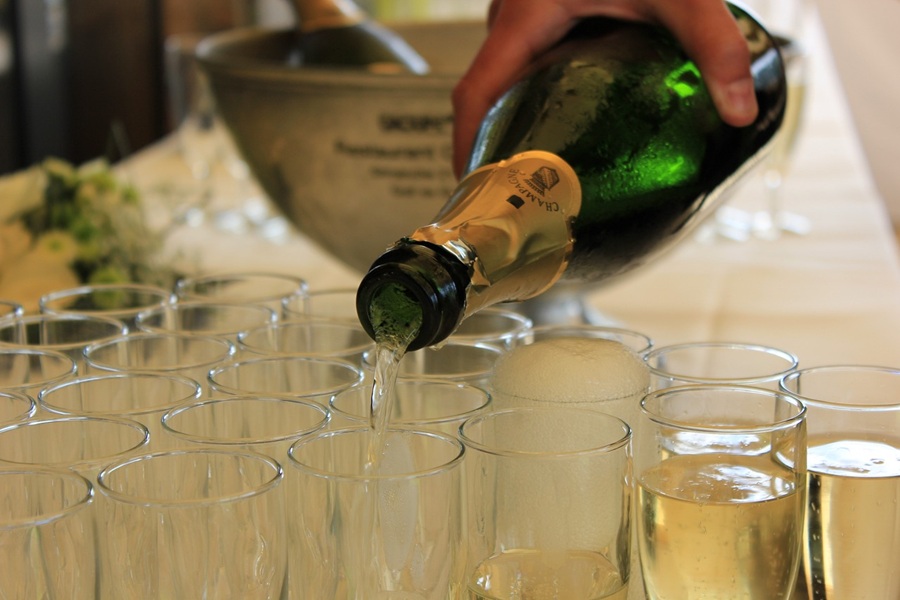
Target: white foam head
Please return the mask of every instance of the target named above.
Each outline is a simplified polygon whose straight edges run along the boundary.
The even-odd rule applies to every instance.
[[[558,337],[541,340],[515,348],[497,360],[492,377],[492,388],[496,394],[506,397],[515,397],[525,401],[544,403],[582,403],[589,404],[629,397],[644,393],[649,387],[649,372],[645,364],[637,354],[625,345],[614,340],[596,338]]]

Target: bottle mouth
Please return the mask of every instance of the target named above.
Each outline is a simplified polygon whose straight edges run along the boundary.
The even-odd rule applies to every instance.
[[[465,306],[465,284],[454,272],[463,268],[462,264],[439,249],[427,244],[402,242],[379,257],[364,277],[358,289],[356,303],[358,316],[365,331],[377,342],[392,337],[409,340],[406,350],[412,351],[436,344],[447,338],[461,321]]]

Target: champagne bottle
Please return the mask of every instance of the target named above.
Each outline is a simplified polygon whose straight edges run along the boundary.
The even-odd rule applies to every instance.
[[[297,52],[291,62],[305,66],[350,67],[364,67],[373,72],[386,73],[410,72],[424,75],[429,69],[427,62],[397,34],[371,19],[351,0],[291,0],[299,31]]]
[[[635,268],[683,237],[698,220],[710,213],[736,178],[761,158],[782,123],[786,98],[784,68],[776,44],[765,30],[744,11],[730,7],[750,47],[759,115],[753,124],[739,129],[725,124],[718,115],[697,67],[668,32],[654,25],[595,18],[583,21],[498,101],[483,120],[464,178],[432,223],[416,230],[379,256],[359,285],[356,304],[362,325],[375,339],[389,328],[419,327],[409,351],[442,342],[466,316],[496,302],[525,300],[543,292],[562,277],[576,281],[609,281]],[[420,308],[416,320],[385,318],[398,310],[400,296]]]

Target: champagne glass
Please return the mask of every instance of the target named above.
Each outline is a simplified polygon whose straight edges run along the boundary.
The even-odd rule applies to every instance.
[[[713,235],[740,242],[746,241],[753,237],[769,240],[778,239],[783,232],[802,236],[810,231],[810,222],[807,217],[785,210],[783,184],[788,175],[802,122],[810,58],[804,39],[804,33],[812,7],[810,0],[744,0],[741,4],[756,16],[773,35],[783,58],[788,89],[783,123],[767,157],[758,167],[758,176],[750,184],[762,183],[764,208],[757,210],[750,210],[726,204],[718,209],[712,224],[700,230],[700,240],[709,239]]]
[[[900,368],[850,364],[839,364],[806,368],[792,372],[782,379],[780,387],[807,407],[809,435],[807,447],[808,466],[807,489],[809,503],[805,514],[803,552],[806,585],[809,599],[824,600],[859,598],[886,599],[900,597],[900,574],[895,567],[900,551],[900,385]]]
[[[776,36],[784,60],[788,85],[787,103],[781,133],[762,166],[761,176],[765,189],[767,201],[767,209],[754,213],[751,224],[751,230],[755,236],[764,239],[776,239],[784,232],[800,235],[806,235],[810,229],[810,223],[807,217],[785,210],[784,206],[783,183],[788,174],[800,129],[807,85],[809,57],[802,41],[797,37]],[[803,4],[801,0],[788,4]]]
[[[117,461],[103,469],[97,478],[97,487],[101,494],[98,543],[102,598],[239,598],[243,600],[267,600],[281,597],[287,560],[287,538],[285,534],[283,469],[276,460],[251,451],[210,448],[193,449],[147,454]]]
[[[69,598],[75,600],[87,600],[96,597],[95,583],[97,574],[95,561],[93,529],[91,525],[94,503],[91,483],[85,478],[69,470],[30,466],[0,468],[0,544],[0,561],[3,565],[3,574],[0,578],[0,598]]]
[[[192,201],[178,208],[181,213],[176,217],[189,223],[202,220],[207,206],[212,200],[212,187],[210,179],[219,151],[221,140],[220,128],[216,126],[216,117],[212,97],[207,83],[194,58],[194,50],[203,35],[186,33],[171,36],[165,40],[164,55],[169,108],[175,127],[178,152],[196,185],[196,190],[192,190]]]
[[[257,190],[248,166],[241,157],[233,139],[219,116],[208,78],[196,60],[196,47],[207,34],[194,32],[175,33],[166,38],[164,46],[164,66],[168,95],[168,108],[174,123],[178,152],[195,185],[185,192],[189,200],[174,208],[177,222],[197,226],[209,220],[217,229],[239,233],[259,229],[262,234],[278,235],[278,216],[272,213],[266,201]]]
[[[459,429],[466,453],[467,583],[466,598],[473,600],[558,600],[591,599],[624,600],[637,573],[630,573],[632,474],[632,431],[624,421],[605,413],[578,407],[520,407],[486,413],[467,420]]]
[[[724,385],[698,385],[666,388],[649,393],[641,402],[641,416],[636,428],[635,454],[637,535],[646,599],[651,600],[695,598],[741,598],[745,600],[788,600],[792,596],[800,566],[802,526],[806,497],[805,476],[806,433],[804,404],[786,394],[761,388]]]
[[[799,361],[797,356],[789,352],[770,346],[749,343],[727,342],[689,342],[658,347],[647,353],[644,359],[650,371],[652,390],[681,385],[714,385],[729,384],[778,389],[780,379],[797,368]]]

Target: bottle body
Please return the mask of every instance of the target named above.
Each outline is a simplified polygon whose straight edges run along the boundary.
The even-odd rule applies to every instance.
[[[429,70],[427,62],[397,34],[369,18],[352,0],[291,0],[298,27],[297,50],[292,60],[293,64],[318,67],[363,67],[373,72],[426,74]]]
[[[458,309],[448,297],[439,310],[455,314],[459,320],[489,304],[531,298],[563,277],[578,281],[608,281],[645,263],[683,237],[704,216],[712,211],[729,185],[761,157],[781,123],[786,95],[783,65],[775,43],[759,25],[740,10],[733,9],[751,49],[759,115],[752,125],[739,129],[724,124],[718,116],[697,69],[669,33],[648,25],[601,19],[585,20],[529,74],[501,98],[485,118],[473,149],[465,179],[432,224],[417,230],[397,245],[419,244],[439,249],[441,257],[448,254],[465,266],[468,276]],[[368,274],[360,286],[358,307],[364,327],[372,296]],[[568,229],[550,228],[545,235],[534,236],[532,220],[554,217]],[[472,233],[486,225],[501,233],[473,238]],[[427,346],[440,341],[425,328],[420,338]],[[384,269],[391,261],[391,249],[373,267]],[[525,211],[532,204],[543,210]]]

